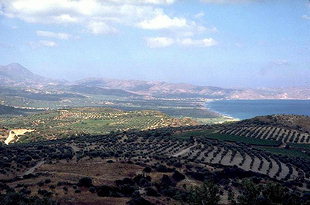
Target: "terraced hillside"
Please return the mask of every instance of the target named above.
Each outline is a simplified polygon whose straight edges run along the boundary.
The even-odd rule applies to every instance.
[[[284,143],[291,143],[310,144],[310,117],[306,116],[288,115],[274,115],[270,116],[266,116],[258,117],[248,120],[241,121],[237,123],[233,123],[226,126],[220,129],[218,133],[256,138],[280,141]]]
[[[9,133],[10,130],[23,129],[33,130],[32,132],[28,132],[18,138],[11,140],[11,142],[17,141],[21,142],[30,141],[55,139],[84,134],[106,134],[112,131],[137,129],[138,130],[142,130],[153,129],[163,127],[170,127],[194,125],[198,123],[190,119],[186,118],[179,119],[168,116],[160,112],[154,111],[122,111],[117,109],[105,108],[75,108],[71,109],[66,109],[54,111],[49,111],[21,117],[0,118],[0,125],[8,131],[3,133]],[[2,141],[3,141],[10,136],[6,135],[1,137]]]
[[[214,135],[214,126],[191,126],[180,128],[164,128],[147,131],[132,131],[120,132],[107,135],[89,136],[82,136],[70,138],[32,143],[16,144],[1,147],[0,158],[1,169],[0,180],[13,190],[26,192],[30,195],[39,194],[48,196],[53,199],[68,203],[89,200],[93,203],[105,200],[112,200],[111,204],[124,204],[128,201],[136,199],[133,189],[139,191],[139,197],[142,197],[155,204],[172,204],[188,202],[187,194],[191,194],[190,187],[200,185],[204,180],[213,181],[222,192],[220,200],[222,204],[228,204],[230,200],[241,201],[241,196],[246,193],[242,190],[244,180],[254,180],[262,186],[268,182],[277,183],[285,188],[287,193],[294,193],[299,201],[304,192],[310,190],[310,159],[306,158],[277,155],[249,144],[222,140]],[[93,181],[93,190],[89,190],[79,186],[79,178],[90,177]],[[132,189],[121,187],[120,177],[127,177],[126,182],[132,184]],[[136,183],[130,182],[129,178],[135,181],[136,177],[140,177]],[[149,175],[148,179],[139,179]],[[185,133],[193,136],[184,137]],[[102,188],[109,190],[103,193]],[[108,169],[113,167],[113,173]],[[184,193],[183,197],[176,195]],[[233,196],[228,197],[233,191]],[[308,202],[306,197],[303,202]]]

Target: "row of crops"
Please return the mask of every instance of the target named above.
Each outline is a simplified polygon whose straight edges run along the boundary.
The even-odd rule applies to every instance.
[[[243,136],[246,137],[262,139],[280,141],[286,143],[301,143],[310,144],[310,137],[309,133],[304,133],[297,130],[289,129],[282,128],[273,126],[240,126],[235,125],[231,126],[225,127],[219,130],[219,133],[231,135]]]

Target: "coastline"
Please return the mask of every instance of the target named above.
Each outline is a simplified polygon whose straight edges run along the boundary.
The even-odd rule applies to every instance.
[[[283,100],[261,100],[263,99],[255,100],[243,100],[217,99],[215,100],[206,100],[204,104],[205,108],[222,116],[229,119],[239,120],[248,119],[258,116],[278,114],[305,115],[310,116],[310,100],[287,100],[289,99]]]
[[[238,118],[236,118],[231,116],[217,111],[206,105],[211,102],[223,100],[221,99],[207,99],[201,106],[205,109],[206,109],[219,115],[219,117],[215,118],[211,118],[207,120],[203,120],[203,122],[205,122],[209,124],[221,124],[229,122],[234,122],[242,120]]]

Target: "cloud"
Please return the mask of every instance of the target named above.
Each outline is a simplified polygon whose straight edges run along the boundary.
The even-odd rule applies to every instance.
[[[40,40],[39,43],[41,46],[50,47],[56,47],[57,45],[54,41]]]
[[[90,22],[87,26],[88,30],[92,33],[97,35],[99,34],[103,34],[116,33],[117,31],[117,29],[105,23],[106,22],[92,21],[94,22]]]
[[[181,45],[185,46],[189,46],[204,47],[209,47],[214,46],[218,44],[217,41],[216,41],[212,38],[207,38],[195,40],[191,38],[184,38],[186,39],[182,39],[179,41]]]
[[[173,44],[174,42],[175,41],[171,38],[163,37],[155,37],[153,38],[146,38],[147,46],[151,48],[156,48],[167,47]]]
[[[216,32],[218,28],[214,27],[208,28],[195,22],[182,17],[170,17],[164,13],[163,12],[162,10],[158,10],[152,18],[148,18],[142,21],[137,24],[137,27],[147,30],[154,30],[165,31],[165,30],[173,33],[178,36],[191,36],[205,32]]]
[[[214,46],[218,44],[217,41],[212,38],[196,39],[189,38],[185,38],[175,39],[167,37],[155,37],[151,38],[146,38],[146,42],[148,47],[153,48],[158,48],[167,47],[172,45],[176,45],[190,47],[210,47]]]
[[[277,66],[285,66],[290,65],[290,62],[288,60],[284,59],[277,59],[273,61],[272,60],[271,64]]]
[[[157,7],[158,5],[167,4],[171,4],[175,2],[175,0],[106,0],[102,1],[94,0],[4,0],[0,2],[0,14],[12,18],[17,18],[30,23],[55,24],[78,24],[88,26],[89,22],[98,22],[102,25],[106,24],[112,27],[111,24],[116,24],[135,25],[137,22],[154,17],[157,13],[164,13],[162,9]]]
[[[168,5],[172,4],[177,0],[91,0],[2,0],[0,3],[0,14],[10,18],[17,18],[27,22],[45,24],[75,24],[81,26],[92,34],[103,34],[116,33],[118,25],[136,27],[148,30],[178,29],[178,32],[186,35],[190,35],[207,30],[204,26],[199,25],[195,22],[182,17],[175,17],[167,15],[162,8],[158,7],[161,5]]]
[[[172,4],[176,1],[174,0],[108,0],[108,1],[116,3],[128,3],[143,4],[158,4],[156,5],[161,4]]]
[[[306,20],[310,20],[310,16],[308,15],[303,15],[302,18]]]
[[[36,33],[38,36],[50,38],[55,38],[63,40],[67,40],[72,37],[70,34],[64,33],[57,33],[48,31],[44,31],[41,30],[37,31],[36,32]]]
[[[262,0],[201,0],[202,2],[207,3],[223,4],[228,3],[240,3],[251,2],[264,1]]]
[[[53,48],[51,47],[56,47],[59,45],[56,42],[47,40],[40,40],[38,41],[34,41],[28,42],[28,46],[29,46],[33,49],[35,49],[43,47],[48,47]]]
[[[95,35],[100,35],[117,33],[122,27],[129,27],[152,31],[156,31],[158,36],[168,36],[166,37],[148,38],[147,45],[151,47],[166,47],[175,44],[181,45],[200,46],[206,47],[210,45],[216,44],[215,41],[208,41],[208,39],[193,40],[199,35],[210,32],[216,32],[217,28],[213,26],[209,28],[195,21],[195,20],[183,17],[168,15],[160,5],[171,5],[178,0],[0,0],[0,14],[9,18],[15,18],[20,19],[26,22],[37,24],[54,24],[61,26],[73,25],[78,27],[81,31],[85,31]],[[48,31],[37,31],[38,36],[65,40],[74,37],[67,33],[60,33]],[[48,46],[52,47],[58,45],[51,43],[44,43]],[[195,17],[198,18],[205,14],[201,13]]]
[[[206,14],[204,12],[200,12],[196,14],[193,16],[196,18],[201,18]]]
[[[144,29],[156,30],[160,29],[179,28],[185,27],[188,26],[186,19],[182,18],[176,18],[178,17],[171,18],[164,14],[160,13],[151,19],[142,21],[143,22],[138,23],[138,26]]]

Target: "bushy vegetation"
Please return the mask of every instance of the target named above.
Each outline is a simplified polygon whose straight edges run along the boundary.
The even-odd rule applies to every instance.
[[[4,145],[0,146],[0,179],[3,183],[4,191],[0,191],[2,195],[16,191],[28,192],[24,184],[8,186],[20,181],[32,179],[38,181],[31,186],[37,187],[36,192],[41,199],[45,197],[54,198],[60,191],[66,195],[74,194],[78,196],[87,193],[95,197],[127,198],[129,204],[152,203],[154,198],[161,197],[187,204],[220,204],[224,200],[241,204],[294,204],[295,200],[300,204],[308,202],[307,192],[310,188],[309,178],[310,162],[307,157],[280,154],[269,150],[273,149],[299,151],[298,148],[282,147],[276,147],[267,143],[264,147],[261,143],[253,143],[249,137],[242,137],[249,140],[248,143],[231,140],[230,135],[215,133],[223,126],[197,125],[198,126],[174,127],[168,127],[142,131],[130,130],[112,132],[106,135],[82,135],[61,139]],[[55,182],[47,177],[53,176],[45,172],[28,171],[43,164],[54,166],[68,164],[87,163],[93,166],[94,171],[99,166],[113,166],[118,167],[122,164],[138,166],[140,170],[135,173],[130,172],[130,176],[116,180],[112,183],[101,183],[100,171],[90,176],[82,175],[77,179],[76,175],[69,181],[63,181]],[[260,142],[265,142],[261,139],[254,139]]]
[[[65,138],[71,136],[90,134],[92,135],[109,133],[113,131],[134,129],[141,130],[153,129],[163,127],[170,127],[192,125],[197,124],[196,122],[190,119],[179,119],[170,117],[162,113],[154,111],[124,111],[108,108],[76,108],[72,109],[67,109],[56,111],[52,111],[31,115],[24,117],[4,118],[0,119],[0,124],[8,129],[18,128],[33,129],[35,131],[27,133],[25,136],[20,137],[19,142],[26,142],[52,139]]]

